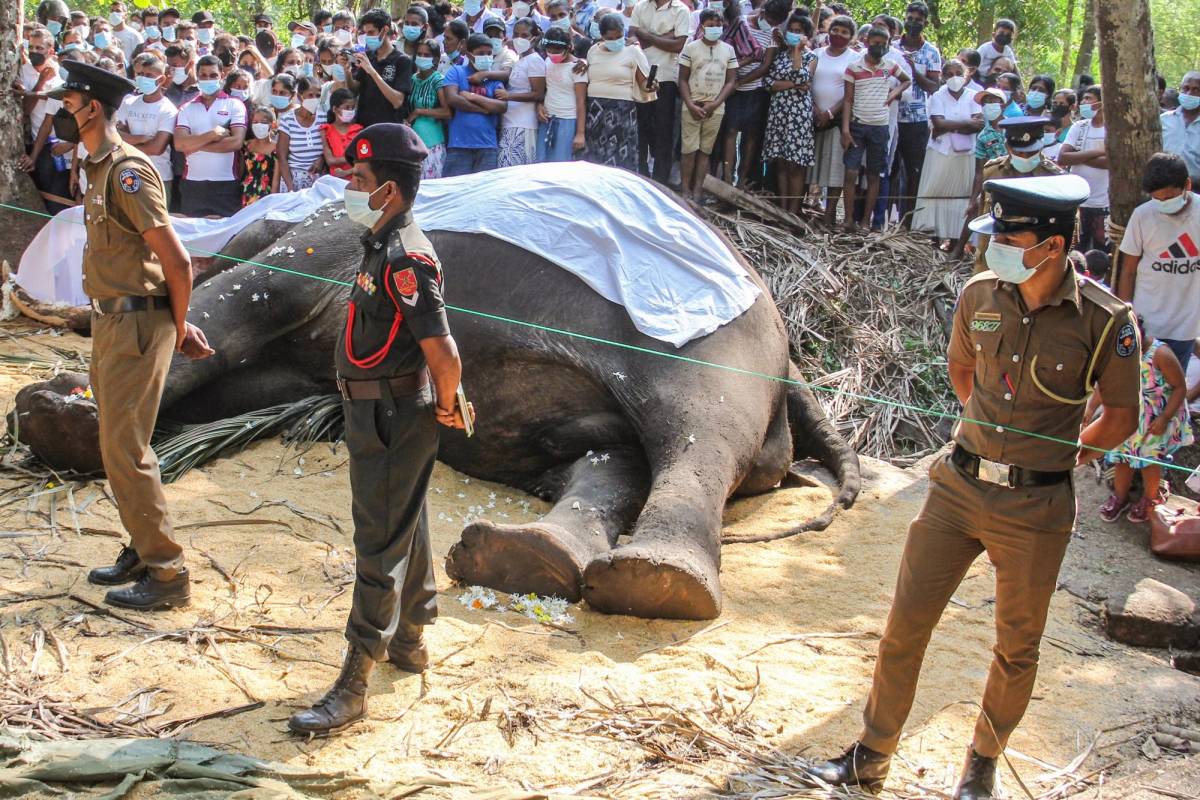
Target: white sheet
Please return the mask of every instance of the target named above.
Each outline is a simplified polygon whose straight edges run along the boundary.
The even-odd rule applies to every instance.
[[[625,307],[636,327],[646,335],[680,346],[731,321],[751,306],[760,290],[718,237],[649,182],[628,172],[580,162],[531,165],[423,182],[413,213],[422,229],[486,233],[538,254],[578,276],[602,296]],[[32,297],[49,302],[85,304],[80,277],[84,230],[79,207],[66,210],[43,228],[22,258],[17,281]],[[194,251],[218,251],[238,232],[261,217],[299,222],[322,205],[340,200],[345,181],[326,175],[309,190],[268,196],[230,218],[217,220],[174,218],[174,225],[185,245]]]

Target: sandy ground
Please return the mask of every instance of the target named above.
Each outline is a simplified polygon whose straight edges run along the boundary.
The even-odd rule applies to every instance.
[[[373,675],[370,718],[338,738],[302,742],[284,734],[284,719],[328,688],[340,659],[352,566],[346,450],[323,443],[300,456],[270,440],[196,470],[166,490],[178,525],[255,518],[281,523],[184,529],[194,583],[191,608],[150,616],[130,614],[154,630],[139,629],[63,596],[41,600],[24,597],[72,593],[98,603],[104,592],[84,581],[82,565],[100,565],[115,556],[119,540],[74,531],[65,500],[57,494],[59,533],[34,528],[46,522],[28,511],[48,508],[48,496],[0,507],[0,528],[41,535],[0,541],[0,627],[17,669],[28,676],[37,628],[54,632],[68,657],[63,671],[49,646],[37,665],[39,691],[82,708],[111,706],[139,689],[158,689],[135,711],[157,713],[152,724],[262,700],[261,710],[195,724],[186,737],[259,757],[328,770],[355,770],[380,783],[410,783],[430,774],[455,782],[420,795],[464,797],[501,789],[632,797],[692,797],[718,790],[735,766],[716,760],[689,767],[673,766],[626,740],[588,727],[578,709],[595,707],[589,696],[660,702],[700,710],[745,708],[763,750],[827,754],[853,740],[872,671],[875,640],[885,620],[905,531],[924,497],[924,468],[900,470],[878,462],[864,462],[865,487],[856,506],[824,532],[767,544],[728,546],[724,552],[725,613],[714,623],[647,621],[573,608],[574,622],[558,630],[512,614],[463,608],[440,563],[472,505],[509,522],[535,518],[546,506],[507,487],[476,481],[439,465],[429,499],[442,618],[427,633],[435,665],[422,679],[383,666]],[[1057,784],[1033,779],[1068,762],[1097,740],[1079,775],[1110,764],[1112,775],[1173,766],[1142,760],[1136,748],[1156,721],[1193,722],[1200,707],[1200,678],[1170,669],[1167,653],[1132,649],[1109,642],[1100,634],[1093,606],[1111,587],[1150,574],[1200,596],[1198,569],[1158,563],[1145,553],[1145,533],[1126,525],[1100,526],[1093,511],[1102,498],[1091,480],[1081,480],[1081,522],[1051,615],[1036,695],[1010,746],[1014,765],[1036,795]],[[981,558],[960,589],[935,635],[892,785],[926,796],[953,789],[990,659],[993,589],[991,567]],[[769,532],[816,513],[829,499],[826,489],[799,486],[730,505],[726,521],[729,533]],[[228,640],[214,649],[193,629],[216,623],[236,629],[253,624],[327,628],[315,634],[255,638],[278,649]],[[0,353],[55,358],[49,346],[87,352],[88,340],[40,334],[0,341]],[[82,527],[120,530],[115,510],[93,484],[74,493]],[[3,405],[35,375],[7,363],[0,368]],[[6,323],[8,333],[29,332],[28,324]],[[1004,774],[1010,796],[1021,796],[1010,774]],[[288,500],[239,517],[264,501]]]

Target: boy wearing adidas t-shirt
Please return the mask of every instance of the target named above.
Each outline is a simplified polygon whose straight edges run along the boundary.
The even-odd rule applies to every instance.
[[[1185,370],[1200,332],[1200,197],[1193,193],[1186,164],[1178,154],[1158,153],[1150,158],[1143,174],[1143,189],[1152,199],[1136,208],[1130,218],[1120,246],[1120,271],[1117,284],[1117,296],[1132,303],[1137,314],[1142,317],[1146,334],[1167,343]]]

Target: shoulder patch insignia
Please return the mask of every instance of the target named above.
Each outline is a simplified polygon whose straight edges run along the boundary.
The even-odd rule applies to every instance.
[[[128,168],[121,171],[119,175],[119,183],[122,190],[127,193],[133,194],[139,191],[141,186],[141,180],[134,169]]]
[[[395,287],[401,298],[407,305],[415,306],[418,298],[418,285],[416,276],[414,271],[411,267],[393,273],[392,277]]]
[[[1116,352],[1119,357],[1127,357],[1131,355],[1136,351],[1137,343],[1136,331],[1132,323],[1126,322],[1119,330],[1117,334],[1115,346]]]

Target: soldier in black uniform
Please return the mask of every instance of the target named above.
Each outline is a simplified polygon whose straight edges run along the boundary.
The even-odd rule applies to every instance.
[[[447,322],[442,296],[442,271],[431,244],[414,222],[411,212],[428,150],[409,126],[384,122],[367,127],[352,140],[345,153],[354,170],[344,197],[348,216],[370,229],[363,237],[365,255],[350,292],[345,327],[335,354],[339,388],[343,396],[353,504],[356,580],[345,634],[349,646],[342,670],[335,684],[314,706],[291,717],[288,728],[297,733],[324,734],[338,731],[365,716],[367,680],[376,662],[386,659],[402,670],[420,673],[429,661],[421,630],[436,618],[436,591],[424,500],[438,447],[438,424],[463,429],[463,412],[456,401],[462,366]]]

